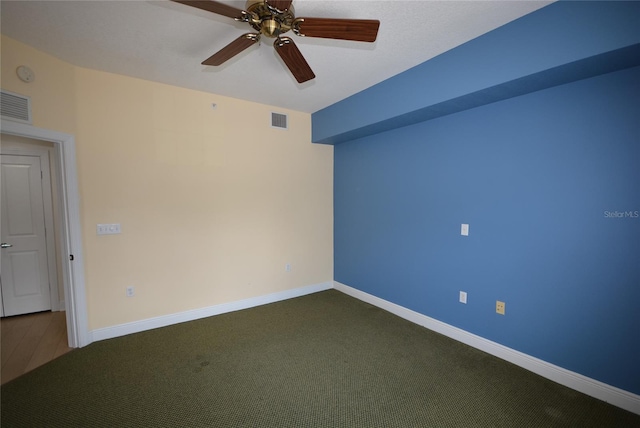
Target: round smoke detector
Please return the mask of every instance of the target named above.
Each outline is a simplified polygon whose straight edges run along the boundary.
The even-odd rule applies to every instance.
[[[23,65],[18,67],[17,66],[16,72],[19,79],[26,83],[29,83],[34,81],[35,77],[34,71],[29,68],[29,67]]]

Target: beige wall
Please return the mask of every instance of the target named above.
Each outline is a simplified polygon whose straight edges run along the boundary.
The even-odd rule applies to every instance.
[[[3,36],[2,55],[3,89],[32,96],[35,126],[75,134],[76,140],[89,320],[91,330],[124,323],[243,299],[333,280],[333,209],[332,205],[333,147],[311,144],[310,114],[276,109],[289,115],[289,130],[270,128],[270,113],[273,107],[77,67],[73,67]],[[34,69],[40,88],[3,78],[22,63]],[[96,236],[96,223],[121,223],[121,235]],[[128,299],[124,288],[134,285],[137,296]],[[285,272],[285,263],[291,263],[292,272]],[[65,94],[62,105],[53,100]]]

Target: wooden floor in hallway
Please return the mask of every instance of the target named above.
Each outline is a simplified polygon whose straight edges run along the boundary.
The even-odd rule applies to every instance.
[[[1,365],[0,382],[3,384],[52,360],[72,350],[68,345],[65,312],[48,312],[38,313],[2,318],[0,324],[1,348],[0,347]]]

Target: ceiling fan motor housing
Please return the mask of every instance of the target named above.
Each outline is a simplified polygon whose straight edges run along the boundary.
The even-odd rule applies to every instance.
[[[268,6],[264,0],[248,0],[246,4],[246,10],[251,17],[249,22],[253,28],[265,36],[275,38],[284,33],[288,32],[292,28],[295,17],[294,7],[291,4],[288,9],[284,11],[280,11]]]

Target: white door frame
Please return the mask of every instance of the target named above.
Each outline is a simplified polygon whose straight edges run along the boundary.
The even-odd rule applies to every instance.
[[[47,253],[47,262],[50,296],[50,301],[51,311],[60,311],[60,301],[58,289],[58,281],[56,257],[55,238],[53,215],[52,193],[49,150],[44,147],[27,147],[23,146],[19,148],[15,147],[8,148],[2,147],[1,154],[9,156],[25,156],[36,157],[40,158],[41,182],[43,199],[42,200],[44,213],[45,231],[45,238]]]
[[[65,294],[66,315],[69,346],[74,348],[86,346],[91,342],[88,327],[87,305],[86,299],[80,211],[76,163],[75,140],[73,135],[48,130],[21,123],[2,120],[1,125],[2,133],[39,140],[52,142],[55,146],[59,188],[58,196],[61,215],[61,248],[62,266]]]

